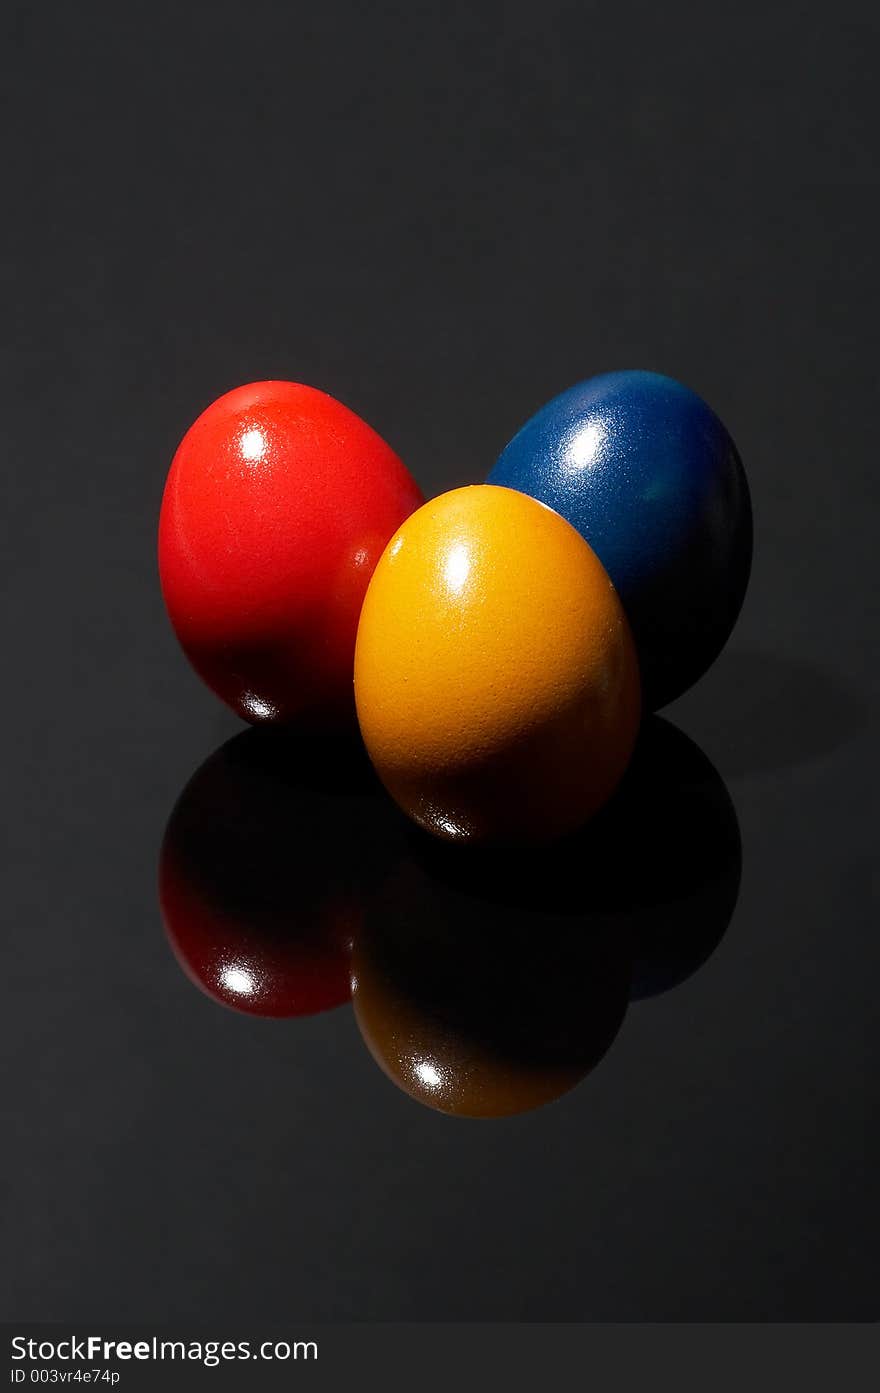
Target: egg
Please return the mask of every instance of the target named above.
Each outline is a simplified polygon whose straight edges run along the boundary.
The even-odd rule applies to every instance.
[[[627,612],[638,649],[646,707],[656,710],[679,696],[702,676],[723,648],[740,612],[749,578],[752,549],[752,516],[748,484],[735,444],[722,422],[700,397],[672,378],[645,371],[618,371],[594,377],[562,393],[539,410],[507,445],[489,476],[490,483],[519,489],[557,510],[582,533],[606,567]]]
[[[320,390],[294,382],[268,381],[240,387],[215,400],[187,431],[173,459],[163,495],[159,528],[159,571],[165,603],[176,635],[196,672],[238,715],[253,723],[304,723],[322,726],[353,723],[352,666],[358,616],[369,578],[391,534],[423,500],[419,488],[392,449],[355,413]]]
[[[355,652],[355,699],[364,743],[382,782],[403,810],[430,833],[458,842],[546,842],[579,825],[605,802],[623,774],[635,743],[640,711],[638,663],[625,614],[605,570],[583,538],[558,514],[520,492],[479,484],[451,491],[424,505],[399,528],[378,563],[364,599]]]

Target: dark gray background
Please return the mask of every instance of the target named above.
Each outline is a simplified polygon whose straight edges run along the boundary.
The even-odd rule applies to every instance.
[[[870,905],[877,822],[875,791],[877,318],[876,19],[869,5],[556,4],[300,5],[296,4],[15,5],[4,18],[3,332],[4,919],[0,1185],[3,1314],[12,1319],[833,1320],[876,1317],[876,910]],[[238,726],[191,675],[165,623],[155,572],[154,532],[165,471],[178,438],[206,402],[238,382],[278,375],[321,385],[360,412],[398,449],[428,493],[483,476],[512,432],[547,397],[586,374],[631,365],[677,375],[705,395],[733,430],[750,476],[757,523],[752,589],[728,651],[698,688],[668,712],[724,774],[740,818],[745,863],[739,905],[728,933],[706,968],[675,992],[635,1006],[597,1073],[555,1106],[503,1123],[464,1123],[424,1110],[391,1086],[367,1056],[347,1009],[300,1023],[254,1021],[223,1010],[192,989],[168,952],[155,901],[155,859],[167,813],[192,770]]]

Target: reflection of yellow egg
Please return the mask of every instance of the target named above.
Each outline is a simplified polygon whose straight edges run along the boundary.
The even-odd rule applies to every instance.
[[[452,840],[525,842],[550,839],[579,825],[605,802],[624,772],[636,737],[640,707],[637,659],[622,607],[601,563],[581,536],[556,513],[520,492],[483,484],[456,490],[430,501],[409,518],[390,541],[372,577],[361,615],[355,658],[355,694],[362,735],[379,775],[399,805],[428,831]]]

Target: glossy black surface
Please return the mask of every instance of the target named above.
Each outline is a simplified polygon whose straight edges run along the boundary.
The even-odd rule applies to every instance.
[[[873,11],[854,6],[812,26],[796,7],[740,7],[728,16],[694,3],[595,10],[512,4],[371,12],[353,5],[180,7],[159,2],[146,11],[54,4],[13,14],[2,63],[16,134],[5,155],[2,266],[7,293],[4,377],[4,1005],[0,1059],[0,1310],[15,1320],[506,1320],[859,1319],[876,1317],[877,1128],[876,697],[876,102]],[[158,852],[173,805],[196,769],[240,729],[190,673],[163,616],[154,562],[155,522],[169,457],[193,413],[233,383],[275,375],[318,383],[375,424],[429,492],[482,477],[520,423],[570,381],[635,362],[675,375],[714,404],[747,460],[755,515],[755,561],[744,611],[728,647],[707,678],[667,711],[708,801],[696,824],[677,793],[648,803],[658,842],[635,836],[615,875],[638,904],[703,904],[707,961],[674,989],[634,1002],[600,1064],[556,1103],[500,1121],[464,1121],[419,1105],[390,1083],[367,1054],[350,1008],[273,1021],[225,1009],[194,988],[170,953],[155,892]],[[312,902],[333,859],[321,829],[338,825],[341,867],[353,845],[346,790],[321,794]],[[503,941],[508,910],[486,895],[487,930]]]

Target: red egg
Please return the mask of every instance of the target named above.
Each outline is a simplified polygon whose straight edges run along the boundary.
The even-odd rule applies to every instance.
[[[375,565],[396,528],[423,502],[420,490],[399,458],[374,430],[344,405],[315,388],[290,382],[270,381],[239,387],[216,400],[192,425],[176,452],[165,487],[159,527],[159,567],[163,595],[174,630],[195,671],[218,696],[247,721],[285,723],[302,719],[324,725],[348,720],[353,712],[352,682],[354,645],[362,600]]]

